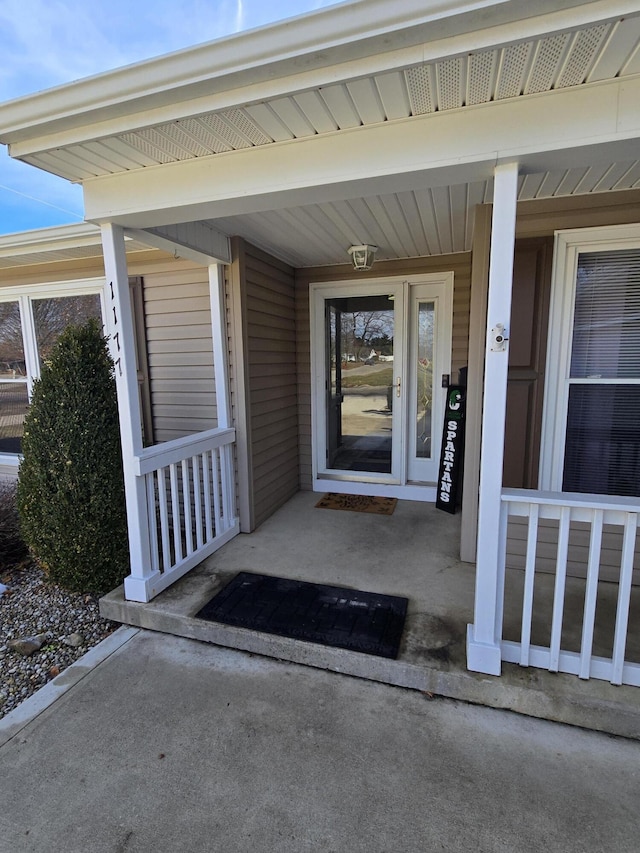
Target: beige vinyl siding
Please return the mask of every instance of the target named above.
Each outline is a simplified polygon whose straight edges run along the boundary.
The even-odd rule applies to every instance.
[[[552,237],[555,230],[573,228],[625,224],[640,221],[640,190],[627,190],[611,193],[554,199],[533,200],[519,203],[517,210],[516,237]],[[585,525],[572,524],[568,569],[570,576],[585,577],[589,538],[589,531]],[[617,580],[619,575],[621,552],[621,540],[619,532],[614,529],[607,532],[602,554],[601,577],[606,580]],[[552,522],[544,520],[540,522],[538,571],[555,573],[555,554],[556,528]],[[508,530],[507,553],[507,567],[523,568],[526,522],[522,519],[511,519]],[[636,544],[634,583],[640,583],[640,543]],[[464,523],[468,542],[475,540],[474,524]],[[479,422],[473,424],[468,419],[467,430],[479,431]],[[487,229],[484,236],[488,247],[491,229]],[[541,438],[538,426],[536,440],[539,446]],[[467,447],[467,460],[471,459]]]
[[[295,298],[294,289],[294,272],[290,267],[240,239],[234,239],[231,293],[235,341],[232,356],[232,402],[237,424],[244,420],[247,434],[240,430],[238,452],[239,472],[244,470],[247,482],[246,495],[239,498],[245,514],[244,528],[251,530],[259,525],[298,490],[298,441]]]
[[[623,534],[620,528],[605,524],[603,531],[599,576],[600,580],[618,582],[620,574],[622,543]],[[567,570],[568,576],[586,578],[589,549],[590,526],[581,522],[572,522],[570,530]],[[541,519],[539,525],[536,566],[536,571],[555,574],[556,568],[558,533],[558,523],[548,519]],[[518,517],[510,519],[508,527],[507,552],[507,566],[511,568],[524,569],[526,556],[527,523],[526,519]],[[640,545],[636,539],[636,547],[634,563],[633,584],[640,584]]]
[[[147,336],[147,348],[154,433],[154,439],[158,443],[213,428],[217,425],[208,269],[185,262],[181,262],[168,268],[160,266],[144,273],[144,301]]]
[[[311,406],[311,356],[309,286],[311,282],[325,283],[335,281],[354,280],[354,269],[349,265],[309,268],[296,271],[296,309],[298,388],[298,409],[300,460],[300,489],[312,489]],[[356,274],[358,279],[377,278],[454,271],[452,362],[452,382],[457,382],[459,369],[467,365],[469,324],[471,260],[471,253],[458,253],[448,255],[377,262],[371,271]]]

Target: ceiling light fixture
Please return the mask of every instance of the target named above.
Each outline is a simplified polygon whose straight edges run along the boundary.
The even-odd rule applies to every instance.
[[[368,245],[354,245],[349,248],[348,252],[351,257],[352,263],[355,270],[365,271],[371,269],[375,260],[375,255],[378,250],[377,246]]]

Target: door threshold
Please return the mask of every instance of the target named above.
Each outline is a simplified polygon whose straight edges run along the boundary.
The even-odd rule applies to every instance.
[[[423,485],[411,484],[406,485],[356,481],[316,478],[313,483],[313,492],[335,492],[344,494],[374,496],[396,498],[401,500],[418,501],[435,503],[437,495],[437,489],[435,484],[427,484]]]

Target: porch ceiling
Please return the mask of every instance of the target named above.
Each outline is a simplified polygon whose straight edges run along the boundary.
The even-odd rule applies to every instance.
[[[226,234],[241,236],[296,268],[349,262],[348,246],[366,243],[378,246],[377,260],[405,258],[471,251],[474,209],[477,204],[491,203],[493,195],[493,180],[468,183],[309,205],[209,220],[209,226]],[[518,197],[519,201],[575,195],[584,195],[640,187],[640,160],[524,175],[520,176]]]

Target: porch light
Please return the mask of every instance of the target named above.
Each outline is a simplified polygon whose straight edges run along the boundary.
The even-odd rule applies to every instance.
[[[375,259],[375,255],[378,250],[377,246],[368,245],[351,246],[348,250],[350,256],[355,270],[361,270],[365,271],[371,269]]]

